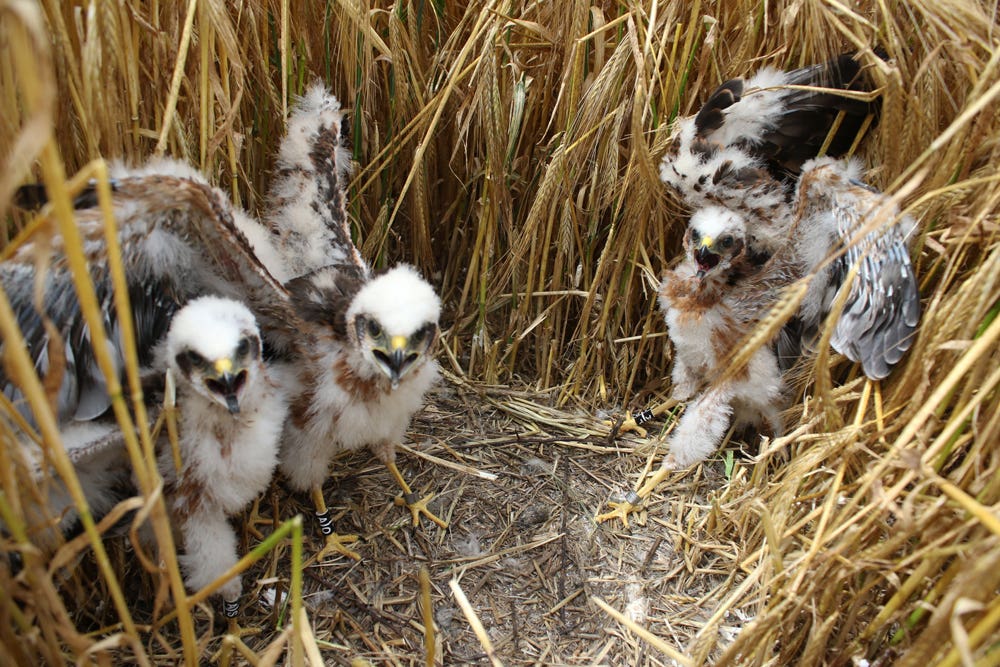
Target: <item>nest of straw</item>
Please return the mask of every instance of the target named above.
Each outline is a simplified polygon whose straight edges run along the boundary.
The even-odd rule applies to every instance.
[[[359,4],[286,2],[100,3],[1,0],[0,5],[0,200],[9,240],[30,220],[7,206],[16,186],[29,179],[66,189],[100,157],[137,162],[162,152],[193,162],[250,212],[259,207],[290,98],[320,76],[351,108],[356,161],[350,204],[361,252],[376,266],[405,259],[432,276],[446,307],[441,361],[447,376],[412,425],[401,463],[416,487],[437,493],[434,509],[452,528],[412,527],[392,502],[392,481],[366,452],[338,460],[326,489],[340,531],[364,535],[362,562],[310,563],[322,539],[298,519],[310,506],[276,480],[256,509],[264,524],[240,523],[251,597],[243,624],[259,631],[241,640],[229,635],[211,607],[171,590],[169,573],[103,524],[54,550],[17,529],[37,489],[26,479],[4,419],[0,504],[8,530],[0,539],[0,659],[4,664],[232,662],[439,664],[1000,665],[1000,270],[1000,120],[994,112],[1000,87],[995,7],[978,1],[862,3],[853,9],[836,2],[438,3]],[[881,122],[858,150],[874,185],[903,197],[904,208],[921,222],[913,253],[924,305],[919,337],[889,380],[873,386],[842,360],[823,353],[798,382],[788,435],[773,442],[732,438],[715,458],[668,479],[630,529],[592,520],[608,498],[636,486],[657,461],[673,419],[664,413],[646,438],[613,435],[599,418],[668,397],[670,353],[653,297],[657,277],[678,253],[686,216],[661,185],[656,170],[675,116],[693,112],[717,83],[767,64],[792,68],[879,44],[890,60],[873,71],[883,99]],[[9,314],[0,313],[5,341],[15,335]]]

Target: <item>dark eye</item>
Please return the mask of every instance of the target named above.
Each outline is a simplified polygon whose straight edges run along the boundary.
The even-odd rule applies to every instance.
[[[690,237],[692,245],[697,245],[700,240],[700,235],[697,230],[691,229],[690,232]]]
[[[204,357],[192,350],[187,350],[176,354],[175,361],[178,367],[186,374],[190,374],[194,367],[203,367],[206,363]]]
[[[367,320],[367,327],[369,336],[376,338],[380,336],[382,332],[380,325],[374,320]]]
[[[239,340],[235,353],[237,357],[241,357],[246,356],[249,351],[250,347],[250,342],[248,338],[244,337]]]
[[[428,323],[416,331],[411,338],[412,344],[421,343],[432,339],[435,329],[435,325],[431,323]]]
[[[731,235],[727,235],[720,238],[720,243],[722,247],[727,249],[732,247],[734,243],[734,239]]]
[[[207,363],[205,358],[194,350],[187,350],[185,354],[187,362],[192,366],[202,366]]]

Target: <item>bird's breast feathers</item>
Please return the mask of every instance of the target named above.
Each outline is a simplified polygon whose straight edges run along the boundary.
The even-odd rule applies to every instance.
[[[661,286],[659,299],[675,354],[683,358],[692,370],[700,369],[709,375],[714,374],[748,331],[747,323],[735,313],[726,299],[719,297],[716,292],[696,278],[688,275],[692,271],[684,269],[685,263],[675,271],[667,272]]]
[[[185,474],[196,477],[203,483],[205,490],[227,513],[238,511],[267,487],[277,462],[278,445],[286,410],[285,397],[269,386],[256,401],[248,402],[238,415],[231,415],[215,405],[202,405],[198,409],[185,411],[180,425]]]
[[[396,389],[383,392],[373,400],[352,400],[345,403],[338,419],[336,436],[343,449],[353,449],[383,441],[394,442],[401,440],[412,416],[422,405],[425,393],[438,378],[438,365],[429,359],[424,365],[404,377]]]
[[[684,317],[700,317],[709,310],[718,306],[722,301],[723,293],[713,279],[706,280],[696,277],[696,263],[689,257],[674,270],[665,273],[659,292],[659,299],[662,310],[673,309]]]
[[[392,389],[388,379],[380,375],[365,376],[356,372],[343,356],[335,355],[324,365],[333,372],[323,373],[315,382],[312,389],[305,389],[292,403],[289,424],[297,433],[291,437],[330,442],[335,449],[351,450],[382,441],[399,441],[404,434],[411,417],[422,405],[425,394],[438,378],[438,364],[429,357],[419,368],[415,368],[402,379],[396,389]]]

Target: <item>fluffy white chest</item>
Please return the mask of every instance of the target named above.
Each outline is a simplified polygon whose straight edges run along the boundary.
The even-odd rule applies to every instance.
[[[703,373],[716,370],[718,359],[713,342],[719,328],[723,325],[724,319],[718,310],[714,309],[701,313],[686,313],[676,308],[672,308],[667,311],[666,318],[669,334],[677,355],[682,356],[693,369],[701,369]]]
[[[382,378],[378,378],[375,389],[359,391],[360,385],[345,380],[335,372],[326,376],[320,384],[316,397],[316,416],[313,420],[313,437],[320,437],[329,442],[334,450],[353,450],[364,446],[398,442],[402,439],[411,417],[422,405],[424,395],[436,379],[438,374],[436,363],[428,362],[405,377],[395,390],[383,386]]]
[[[668,275],[660,292],[660,303],[668,329],[668,333],[677,356],[683,359],[690,370],[703,378],[716,371],[720,358],[718,347],[721,333],[733,325],[734,318],[723,300],[709,306],[699,302],[700,298],[694,289],[694,283],[680,270]]]
[[[384,461],[391,460],[395,444],[401,441],[412,416],[421,406],[426,392],[438,377],[437,363],[428,360],[405,376],[396,389],[391,389],[385,376],[374,374],[359,374],[347,361],[341,348],[333,348],[320,359],[311,360],[311,367],[325,370],[303,386],[296,388],[282,439],[281,468],[293,487],[302,491],[323,483],[331,460],[338,452],[367,446]]]
[[[203,500],[212,502],[228,514],[236,512],[265,490],[276,466],[279,439],[286,409],[284,397],[270,387],[244,402],[244,410],[233,416],[220,406],[197,401],[180,402],[181,416],[179,423],[183,469],[181,477],[197,481],[203,490]],[[161,458],[161,465],[173,466],[167,451]]]

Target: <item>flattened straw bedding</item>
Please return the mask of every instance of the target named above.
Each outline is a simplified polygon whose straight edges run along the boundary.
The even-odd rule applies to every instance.
[[[350,110],[355,162],[349,207],[357,244],[375,267],[410,261],[430,277],[446,306],[438,358],[446,375],[411,426],[399,463],[417,491],[437,493],[431,509],[451,525],[414,527],[393,500],[393,479],[366,451],[338,459],[325,490],[338,531],[362,534],[362,561],[309,562],[323,540],[311,523],[311,504],[277,479],[239,526],[247,603],[240,623],[255,634],[232,637],[212,602],[183,592],[146,433],[130,449],[143,497],[125,501],[103,522],[81,509],[83,536],[52,547],[30,525],[30,511],[46,490],[17,445],[18,417],[4,401],[0,453],[0,663],[197,664],[215,657],[225,664],[434,664],[1000,665],[1000,151],[1000,60],[994,6],[984,2],[744,2],[327,4],[286,2],[106,3],[0,0],[0,200],[10,252],[23,228],[36,240],[73,229],[69,203],[87,177],[103,182],[101,158],[138,163],[159,152],[190,161],[254,215],[261,210],[289,100],[320,76]],[[686,215],[656,173],[674,118],[694,112],[718,82],[768,66],[796,67],[879,45],[889,57],[871,68],[883,101],[879,122],[855,148],[872,184],[899,198],[902,209],[919,221],[911,251],[924,305],[919,336],[890,378],[874,385],[832,350],[797,368],[785,435],[773,441],[731,432],[723,450],[699,466],[670,475],[629,528],[593,522],[607,501],[637,487],[658,464],[678,410],[656,410],[645,437],[615,432],[601,421],[667,403],[672,355],[655,302],[656,282],[679,254]],[[54,472],[74,486],[43,391],[17,350],[16,322],[0,297],[6,371],[35,389],[34,412]],[[40,220],[10,207],[17,185],[42,180],[54,205]],[[137,508],[155,532],[162,554],[139,553],[119,521]],[[116,397],[121,419],[129,421],[135,378]],[[767,335],[760,333],[731,356],[744,359]]]

